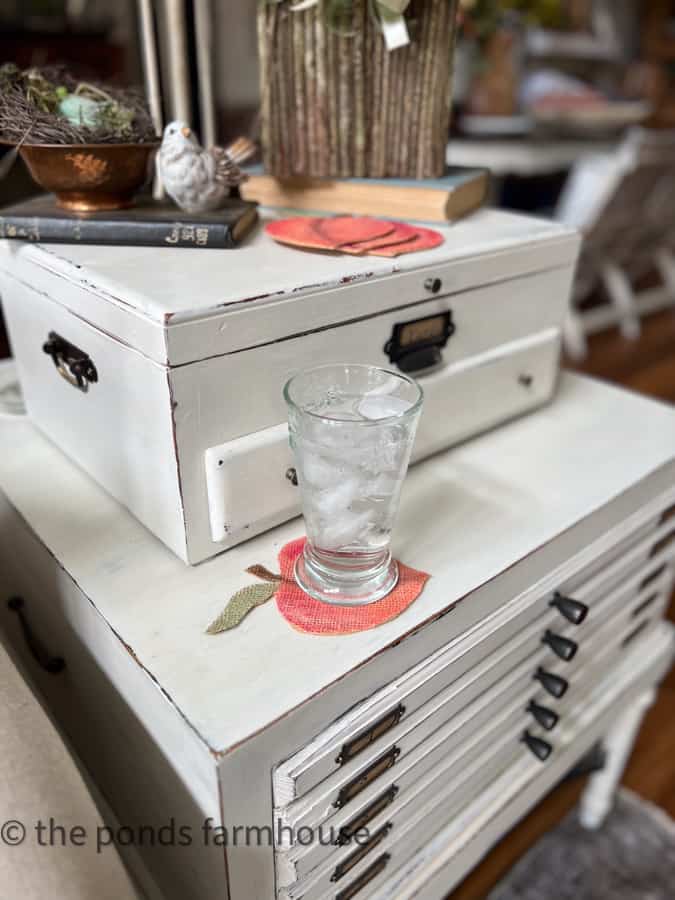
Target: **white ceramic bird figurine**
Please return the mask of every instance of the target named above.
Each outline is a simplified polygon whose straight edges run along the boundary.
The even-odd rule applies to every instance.
[[[255,145],[247,138],[239,138],[226,148],[214,146],[206,150],[201,147],[190,127],[183,122],[173,121],[166,126],[157,158],[158,173],[165,190],[178,206],[186,212],[203,212],[217,209],[222,206],[229,195],[231,189],[247,178],[238,166],[255,153]]]

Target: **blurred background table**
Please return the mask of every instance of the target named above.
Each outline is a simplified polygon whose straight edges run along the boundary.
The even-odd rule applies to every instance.
[[[618,142],[610,140],[590,141],[586,139],[532,139],[529,135],[516,138],[479,138],[455,137],[448,144],[446,160],[450,166],[486,167],[496,179],[512,176],[526,177],[545,176],[568,171],[581,156],[591,153],[602,153],[611,152]]]

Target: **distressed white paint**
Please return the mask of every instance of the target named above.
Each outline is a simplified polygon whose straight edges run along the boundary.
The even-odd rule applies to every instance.
[[[257,523],[257,530],[262,531],[298,515],[300,511],[298,491],[288,476],[295,463],[289,444],[288,425],[284,423],[209,448],[204,455],[209,516],[212,541],[236,543],[251,536],[251,522]]]
[[[151,331],[174,332],[177,355],[190,332],[205,318],[212,320],[205,324],[213,333],[207,354],[175,357],[170,363],[191,361],[216,352],[228,352],[251,344],[224,343],[218,351],[213,350],[219,330],[228,331],[230,315],[247,303],[247,311],[270,307],[266,314],[279,313],[296,331],[316,327],[308,310],[317,306],[324,325],[346,321],[343,311],[334,298],[355,296],[359,315],[372,314],[427,298],[423,283],[429,275],[446,276],[445,289],[461,290],[572,264],[580,242],[574,230],[540,219],[487,209],[451,225],[438,226],[445,236],[445,243],[434,249],[392,259],[306,252],[276,244],[260,227],[237,251],[191,249],[123,247],[87,245],[37,245],[1,241],[2,266],[34,285],[41,272],[63,282],[62,291],[48,291],[55,301],[140,349]],[[360,287],[377,284],[361,308]],[[297,300],[291,317],[283,300]],[[283,336],[276,327],[271,327],[271,340]],[[319,298],[332,289],[339,289],[341,294]],[[167,362],[155,347],[156,361]],[[261,210],[263,221],[275,214]],[[236,342],[236,337],[228,336],[224,341]]]
[[[675,529],[675,520],[659,526],[659,514],[675,500],[675,412],[664,406],[576,376],[564,376],[556,404],[413,467],[406,483],[394,548],[399,556],[433,575],[420,598],[402,616],[375,630],[345,637],[317,637],[293,632],[271,603],[255,611],[233,632],[210,638],[203,631],[233,591],[252,580],[243,570],[257,561],[275,569],[278,546],[302,532],[298,520],[280,527],[198,567],[189,570],[26,422],[0,419],[0,487],[6,499],[0,505],[3,590],[23,592],[39,612],[33,623],[52,650],[56,638],[73,660],[73,678],[58,682],[42,675],[42,686],[123,819],[153,805],[153,820],[174,808],[192,822],[207,814],[229,827],[273,824],[272,771],[353,709],[353,728],[370,719],[389,684],[394,699],[402,695],[408,673],[429,659],[440,674],[453,653],[458,661],[491,632],[498,638],[490,652],[506,674],[505,646],[517,636],[518,616],[532,628],[554,589],[574,590],[593,607],[586,623],[591,640],[578,654],[581,704],[564,700],[565,720],[551,760],[542,766],[517,743],[503,754],[510,763],[503,776],[493,767],[487,742],[470,759],[486,762],[457,784],[460,806],[428,826],[443,829],[406,865],[426,896],[438,900],[516,820],[609,728],[617,713],[659,678],[673,651],[669,630],[655,622],[620,654],[615,647],[635,624],[629,619],[644,595],[638,582],[672,554],[672,547],[646,561],[652,543]],[[493,724],[495,745],[521,728],[522,700],[520,672],[507,699],[495,688],[484,647],[471,658],[486,686],[470,699],[478,718],[452,746],[460,765],[472,740],[486,738]],[[267,900],[274,896],[274,850],[266,846],[228,848],[227,877],[232,900]],[[225,892],[225,873],[195,851],[181,873],[162,863],[162,855],[142,854],[169,897],[202,899]],[[422,780],[410,774],[408,810],[401,790],[398,824],[405,828],[430,802],[447,756],[441,743]],[[5,611],[1,628],[25,656],[16,620]],[[297,854],[287,861],[305,879],[317,878]],[[394,875],[396,862],[367,890],[380,892]],[[670,572],[653,584],[663,600]],[[608,647],[600,673],[593,647]],[[129,736],[129,747],[114,745],[112,734]],[[657,618],[663,608],[660,600],[644,617]],[[461,716],[450,715],[441,728],[454,728]],[[438,686],[450,703],[452,681]],[[515,666],[527,662],[513,642]],[[402,759],[412,760],[421,745],[411,746]],[[492,721],[487,714],[502,697],[499,713]],[[420,729],[430,720],[418,707]],[[302,789],[322,792],[319,781]]]
[[[3,308],[11,321],[11,342],[29,415],[51,439],[142,521],[179,556],[185,558],[187,551],[167,370],[64,310],[25,284],[12,282],[10,290],[3,292]],[[85,394],[63,379],[42,347],[51,330],[90,354],[97,368],[98,380]]]
[[[612,725],[617,709],[635,704],[641,707],[641,696],[645,688],[659,679],[670,665],[673,649],[673,631],[671,626],[663,624],[645,644],[643,655],[633,654],[587,700],[577,717],[579,727],[571,740],[544,767],[532,758],[522,758],[512,766],[430,842],[416,858],[371,892],[363,894],[381,900],[390,900],[402,896],[438,900],[446,895],[485,854],[494,842],[527,812]]]
[[[524,709],[533,692],[525,690],[519,695],[514,691],[508,704],[503,703],[497,708],[481,742],[469,742],[462,747],[460,752],[452,753],[452,746],[447,747],[445,755],[430,772],[428,766],[416,766],[414,780],[407,784],[405,774],[391,772],[391,777],[400,788],[400,804],[405,802],[405,815],[396,817],[394,807],[383,818],[394,823],[391,836],[351,871],[347,882],[365,870],[382,851],[391,850],[395,864],[402,864],[441,829],[454,815],[461,815],[462,808],[473,800],[476,794],[464,794],[463,802],[448,810],[448,800],[462,779],[455,774],[470,767],[476,756],[493,748],[503,733],[509,737],[502,749],[503,758],[502,771],[517,757],[522,757],[524,752],[519,746],[520,735],[526,727],[535,732]],[[563,734],[557,729],[542,736],[551,741],[557,751],[578,734],[578,726],[574,723],[576,711],[594,691],[598,696],[598,685],[605,682],[609,669],[605,668],[602,673],[594,678],[571,676],[577,689],[576,703],[562,714],[571,722]],[[288,891],[288,897],[321,898],[336,864],[349,856],[355,847],[348,847],[340,851],[336,851],[320,866]],[[429,783],[438,777],[439,769],[443,770],[445,779],[439,778],[430,797],[428,790]],[[606,777],[605,783],[615,786],[618,779],[614,769],[612,778]],[[536,700],[558,707],[539,692]],[[448,790],[447,781],[450,774],[456,775],[453,783]],[[373,823],[369,830],[374,834],[377,826]],[[493,779],[501,773],[493,770]],[[634,731],[630,736],[630,746],[635,735]]]
[[[547,738],[556,746],[573,732],[575,710],[621,660],[623,640],[641,625],[644,635],[659,621],[669,600],[672,578],[671,574],[635,597],[636,583],[630,592],[622,588],[593,606],[588,625],[560,627],[558,622],[537,622],[533,628],[527,658],[513,669],[506,665],[497,682],[483,677],[484,691],[473,703],[467,696],[454,707],[446,703],[454,688],[435,696],[420,712],[389,732],[303,798],[276,812],[285,825],[318,824],[330,825],[336,831],[394,783],[402,794],[398,804],[414,801],[411,808],[416,809],[419,804],[414,795],[421,789],[430,766],[435,762],[434,748],[439,748],[442,759],[452,752],[455,767],[464,768],[477,752],[475,732],[483,726],[479,735],[489,746],[506,727],[500,720],[516,715],[523,730],[533,724],[524,712],[529,700],[553,707],[561,717],[561,722]],[[326,873],[353,849],[315,848],[307,849],[299,845],[278,852],[278,877],[294,875],[301,880],[297,895],[304,896],[308,856],[312,868],[323,855]],[[343,810],[336,813],[331,804],[339,789],[380,757],[391,745],[400,749],[400,755],[393,767]],[[549,648],[541,645],[541,637],[547,625],[579,641],[580,649],[572,662],[557,661]],[[543,689],[532,684],[532,674],[538,666],[561,673],[570,683],[570,688],[562,701],[553,701]],[[639,608],[645,596],[656,591],[660,600],[643,610]],[[353,710],[344,718],[350,720],[352,736],[361,732]],[[400,698],[396,696],[390,699],[390,710]],[[312,873],[312,883],[321,875]]]
[[[378,322],[395,317],[381,316],[369,323],[359,323],[337,330],[328,330],[239,355],[231,355],[170,371],[183,498],[190,560],[200,560],[300,513],[299,493],[293,490],[285,474],[294,462],[287,439],[281,439],[285,426],[274,424],[286,417],[283,397],[276,385],[283,384],[310,358],[326,362],[364,362],[387,365],[389,360],[381,349],[383,335],[390,333],[394,322]],[[413,452],[413,462],[503,421],[530,410],[548,401],[554,390],[560,346],[559,334],[552,330],[455,364],[419,379],[426,395]],[[231,383],[238,375],[246,384],[249,378],[263,384],[258,405],[252,404],[249,392],[223,394],[221,385]],[[247,481],[256,483],[256,497],[251,499],[241,479],[243,465]],[[209,461],[222,462],[220,478],[209,474]],[[235,431],[243,425],[246,437],[237,437]]]
[[[270,604],[255,611],[237,630],[214,638],[201,633],[233,592],[250,581],[244,569],[257,561],[278,572],[277,548],[303,533],[301,520],[292,521],[195,568],[187,569],[143,528],[26,422],[0,420],[0,485],[35,530],[120,633],[134,631],[133,647],[213,749],[226,750],[308,699],[463,598],[453,613],[434,623],[433,646],[414,663],[524,594],[574,586],[573,576],[674,499],[675,413],[669,407],[585,378],[565,374],[554,405],[434,457],[409,470],[392,545],[398,558],[433,574],[420,599],[398,618],[380,628],[347,637],[316,638],[293,631]],[[162,622],[150,622],[146,607],[162,596]],[[271,680],[259,660],[273,660],[277,677]],[[202,688],[205,680],[219,698],[216,709]],[[106,543],[91,553],[92,536],[106,535]],[[238,672],[238,691],[227,690],[231,672]],[[49,478],[32,478],[34,472],[49,473]],[[65,528],[67,521],[77,526],[76,534]]]
[[[285,380],[299,369],[321,362],[352,362],[392,365],[384,349],[395,324],[450,310],[457,329],[443,353],[444,369],[422,378],[427,398],[414,453],[418,459],[546,402],[552,396],[578,240],[572,232],[518,216],[489,214],[447,229],[446,245],[399,261],[366,260],[300,252],[277,245],[261,232],[247,247],[232,253],[181,250],[178,256],[154,250],[152,257],[126,253],[140,248],[24,246],[7,242],[0,256],[4,304],[30,413],[36,423],[187,563],[198,563],[298,513],[298,500],[289,496],[287,446],[271,447],[264,429],[278,429],[287,418],[281,392]],[[92,356],[100,377],[85,398],[67,396],[41,347],[52,329]],[[269,483],[252,504],[243,491],[236,455],[226,442],[247,437],[251,440],[250,473],[265,467]],[[232,469],[213,478],[207,461],[215,455]],[[424,285],[430,275],[444,285],[435,295]]]
[[[205,900],[224,900],[225,862],[222,848],[206,847],[199,841],[201,825],[208,816],[220,822],[216,765],[203,742],[186,723],[178,709],[163,694],[160,687],[137,660],[131,635],[123,640],[35,536],[1,493],[0,518],[3,538],[0,550],[0,636],[29,672],[37,690],[44,695],[49,710],[120,823],[132,829],[144,825],[155,830],[169,826],[171,817],[196,837],[191,847],[133,845],[122,850],[132,871],[137,871],[143,858],[141,884],[149,877],[163,884],[162,896],[171,900],[183,900],[190,895]],[[58,675],[47,674],[38,667],[26,647],[16,615],[7,609],[6,599],[14,594],[23,597],[30,628],[52,654],[64,657],[67,668]],[[98,539],[91,532],[88,541]]]
[[[670,558],[669,549],[636,567],[635,552],[625,553],[625,540],[618,547],[620,558],[591,579],[574,587],[574,596],[591,607],[583,630],[583,641],[573,664],[559,664],[551,657],[549,649],[541,646],[541,634],[550,626],[557,633],[574,639],[579,637],[578,626],[567,625],[556,610],[549,609],[547,594],[530,599],[530,606],[519,612],[507,606],[500,617],[489,617],[472,632],[470,642],[463,636],[427,659],[347,714],[276,769],[274,774],[275,804],[284,807],[338,770],[335,760],[343,743],[350,737],[366,729],[402,702],[406,711],[401,723],[386,738],[395,740],[437,713],[436,705],[449,717],[510,672],[513,677],[523,661],[547,662],[547,669],[563,673],[577,671],[587,660],[594,661],[598,651],[595,636],[610,652],[612,635],[620,632],[620,638],[641,620],[633,618],[634,611],[648,597],[657,592],[661,605],[668,599],[672,574],[669,567],[658,580],[639,590],[640,583]],[[386,741],[380,740],[361,754],[356,766],[342,768],[346,780],[386,748]],[[665,527],[653,531],[634,548],[644,554],[665,534]],[[648,618],[660,618],[656,601],[646,612]]]

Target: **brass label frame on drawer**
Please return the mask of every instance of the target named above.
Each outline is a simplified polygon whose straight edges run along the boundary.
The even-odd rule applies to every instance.
[[[406,711],[404,704],[399,704],[394,710],[388,712],[371,725],[349,741],[344,743],[335,761],[339,765],[343,765],[351,760],[359,753],[399,723]]]
[[[370,882],[380,874],[385,869],[391,858],[390,853],[385,853],[380,857],[369,867],[353,882],[344,889],[335,895],[335,900],[350,900],[354,897]]]
[[[331,877],[331,882],[337,882],[342,878],[350,871],[376,847],[386,838],[393,828],[393,822],[387,822],[370,837],[365,843],[360,846],[344,860],[337,865]]]
[[[387,808],[395,799],[399,791],[398,785],[393,785],[378,797],[361,812],[340,828],[338,836],[335,842],[337,846],[342,846],[350,842],[356,833],[366,827],[368,823]]]
[[[368,767],[340,790],[333,806],[339,809],[343,807],[360,793],[379,776],[392,767],[402,752],[399,747],[394,746],[380,756]]]

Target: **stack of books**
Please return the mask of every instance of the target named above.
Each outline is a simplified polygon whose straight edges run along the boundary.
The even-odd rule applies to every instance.
[[[240,187],[240,198],[234,198],[218,211],[198,214],[184,213],[170,203],[143,198],[132,209],[86,213],[76,213],[60,209],[51,195],[38,196],[0,211],[0,237],[42,242],[229,249],[237,246],[256,224],[258,205],[311,212],[363,215],[421,222],[439,222],[455,220],[475,210],[485,202],[490,177],[485,169],[450,169],[443,178],[432,180],[385,179],[332,179],[300,178],[280,179],[254,171]]]

